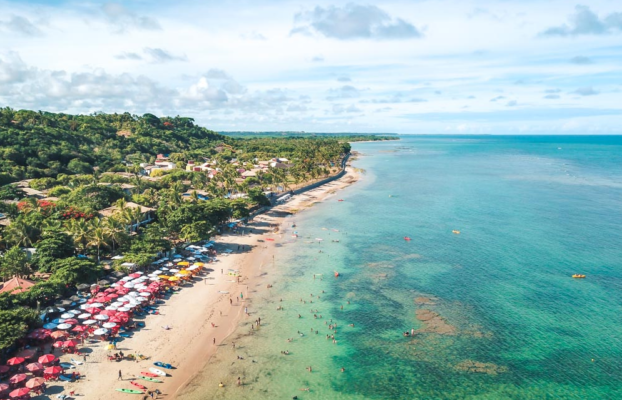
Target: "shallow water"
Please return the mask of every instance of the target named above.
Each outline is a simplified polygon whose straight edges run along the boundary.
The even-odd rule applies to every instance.
[[[262,327],[255,332],[245,320],[234,338],[236,350],[226,345],[188,389],[183,398],[264,399],[289,398],[314,399],[622,399],[622,295],[622,137],[411,137],[398,142],[354,144],[354,148],[366,154],[353,164],[367,171],[362,181],[306,212],[290,218],[284,243],[273,264],[265,267],[265,280],[249,300],[249,311],[262,310],[248,319],[262,318]],[[442,318],[434,331],[405,338],[401,332],[427,327],[414,316],[419,309],[431,310]],[[331,321],[336,324],[336,344],[326,339]],[[586,273],[586,280],[572,280],[572,273]],[[243,388],[234,387],[237,376],[243,377]],[[290,237],[294,229],[302,236],[297,239]],[[343,275],[334,279],[334,270]],[[218,380],[227,385],[218,389]],[[275,286],[265,290],[266,282]]]

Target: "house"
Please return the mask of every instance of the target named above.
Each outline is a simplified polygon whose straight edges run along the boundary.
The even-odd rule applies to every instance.
[[[256,177],[257,175],[255,170],[250,170],[248,171],[244,171],[241,175],[243,178]]]
[[[174,162],[166,161],[160,161],[156,160],[155,165],[156,166],[162,169],[171,170],[176,169],[176,165]]]
[[[22,279],[17,277],[13,277],[13,278],[6,282],[1,285],[0,289],[0,293],[7,293],[16,294],[25,292],[29,291],[30,288],[36,284],[30,280]]]
[[[187,163],[186,167],[186,171],[194,171],[194,167],[195,169],[197,166],[193,160],[188,160]]]
[[[155,216],[155,209],[148,207],[142,206],[138,204],[131,202],[127,202],[125,205],[126,208],[139,208],[142,214],[141,220],[137,223],[127,227],[131,230],[135,229],[142,225],[147,224],[154,220]],[[119,209],[117,206],[112,206],[99,211],[100,216],[105,217],[109,217],[115,214]]]
[[[2,229],[10,225],[11,224],[11,220],[4,214],[0,213],[0,229]]]
[[[197,190],[191,189],[182,194],[182,199],[185,200],[190,201],[192,198],[193,192],[196,192],[197,196],[200,200],[209,200],[209,198],[210,194],[208,192],[201,190]]]
[[[136,191],[136,186],[134,185],[129,184],[125,183],[121,183],[120,187],[123,191],[125,194],[130,195],[134,194]]]

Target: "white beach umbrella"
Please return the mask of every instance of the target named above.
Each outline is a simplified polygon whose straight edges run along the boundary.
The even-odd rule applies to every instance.
[[[90,304],[90,307],[97,308],[102,308],[104,305],[102,303],[98,303],[97,302]]]
[[[149,292],[140,292],[139,295],[143,297],[147,297],[151,296],[151,293]]]
[[[102,323],[103,328],[109,328],[107,329],[113,328],[117,326],[117,324],[113,322],[107,322],[103,324]]]
[[[177,269],[170,269],[170,272],[175,273],[179,272],[181,270]]]
[[[62,330],[66,330],[71,328],[72,326],[73,325],[62,323],[64,324],[59,324],[56,329]]]
[[[136,301],[141,302],[149,301],[148,300],[148,298],[144,297],[138,297],[137,296]]]
[[[108,305],[105,309],[105,310],[112,311],[117,311],[117,308],[119,307],[111,305],[109,307]]]
[[[128,275],[128,276],[123,277],[121,280],[122,281],[128,281],[134,279]]]
[[[151,277],[150,280],[153,281],[159,281],[160,279],[159,277],[155,276],[156,277]]]
[[[84,320],[83,325],[91,325],[97,323],[97,320],[91,319],[85,321]]]
[[[76,309],[75,310],[71,310],[66,313],[73,315],[72,316],[78,315],[82,313],[82,310]]]
[[[131,311],[132,308],[130,307],[122,307],[117,310],[118,311],[123,312],[127,312]]]
[[[86,310],[84,309],[89,308],[92,306],[89,304],[83,304],[78,307],[82,310]]]
[[[123,298],[121,297],[116,299],[118,300],[114,302],[111,305],[111,306],[116,307],[121,307],[123,304],[119,299]]]
[[[74,315],[72,313],[66,312],[68,313],[65,313],[60,316],[62,319],[66,319],[73,318]]]
[[[126,288],[133,288],[134,286],[134,284],[132,283],[125,283],[123,287]]]
[[[92,333],[95,335],[104,335],[108,333],[109,331],[108,329],[104,328],[99,328]]]
[[[95,316],[94,319],[102,321],[108,320],[110,316],[102,314],[99,314]]]
[[[78,319],[82,319],[86,320],[91,318],[91,314],[87,313],[83,313],[85,314],[81,314],[77,316]]]

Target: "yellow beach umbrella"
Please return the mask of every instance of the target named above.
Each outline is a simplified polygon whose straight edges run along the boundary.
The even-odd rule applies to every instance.
[[[182,262],[177,263],[177,265],[184,266],[189,266],[190,263],[186,261],[182,261]]]
[[[172,281],[177,281],[181,278],[174,276],[172,277],[171,277],[167,280]]]
[[[169,276],[165,275],[159,275],[158,277],[163,280],[169,280],[170,278]]]
[[[191,272],[186,270],[183,270],[179,272],[179,274],[186,275],[191,274]]]
[[[200,262],[197,262],[193,265],[196,265],[200,267],[204,266],[204,263]]]

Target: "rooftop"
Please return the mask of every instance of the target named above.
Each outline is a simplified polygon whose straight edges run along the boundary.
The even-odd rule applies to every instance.
[[[36,284],[34,282],[16,277],[13,278],[6,282],[2,284],[0,289],[0,293],[9,293],[16,294],[29,291],[28,290]]]

